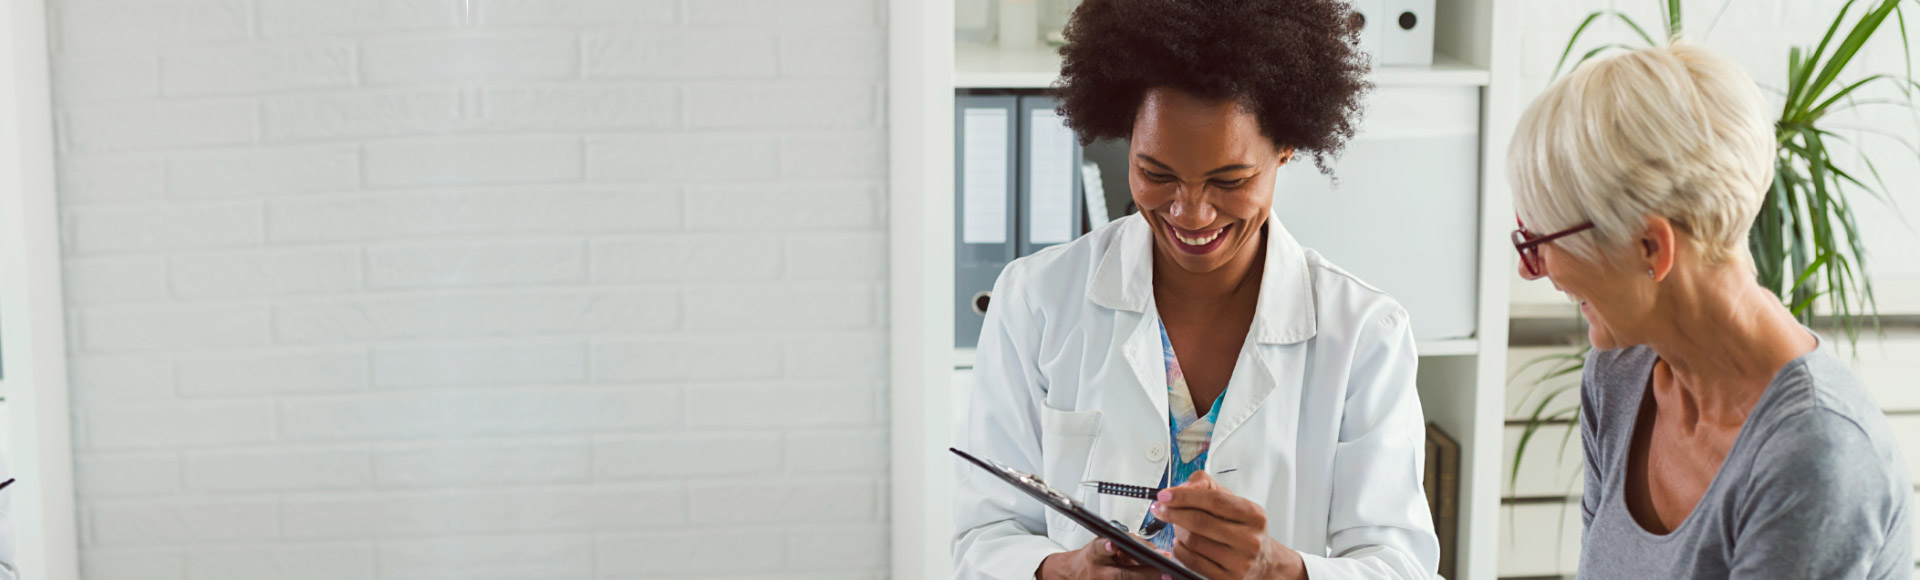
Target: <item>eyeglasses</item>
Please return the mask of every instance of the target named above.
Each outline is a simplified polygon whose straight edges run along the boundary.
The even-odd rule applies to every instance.
[[[1593,228],[1594,224],[1589,222],[1546,235],[1537,235],[1526,229],[1523,223],[1516,219],[1519,228],[1513,231],[1511,237],[1515,248],[1521,258],[1522,265],[1531,276],[1540,276],[1544,271],[1544,264],[1538,250],[1539,246],[1551,241]]]

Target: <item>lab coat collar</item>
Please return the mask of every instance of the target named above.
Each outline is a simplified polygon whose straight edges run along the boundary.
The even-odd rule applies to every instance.
[[[1310,275],[1304,250],[1274,215],[1270,215],[1267,222],[1268,232],[1264,276],[1250,335],[1256,342],[1264,344],[1293,344],[1312,338],[1318,331]],[[1121,230],[1115,242],[1106,248],[1087,293],[1091,302],[1111,309],[1145,313],[1153,298],[1152,276],[1153,246],[1151,227],[1144,217],[1136,216],[1119,226]]]

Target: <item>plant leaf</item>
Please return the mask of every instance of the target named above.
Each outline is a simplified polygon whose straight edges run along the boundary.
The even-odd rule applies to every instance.
[[[1586,16],[1577,27],[1567,42],[1553,72],[1549,79],[1557,79],[1569,56],[1581,37],[1591,24],[1603,16],[1607,11],[1596,11]]]

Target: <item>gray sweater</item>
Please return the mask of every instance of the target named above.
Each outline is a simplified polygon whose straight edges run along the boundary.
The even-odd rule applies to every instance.
[[[1632,433],[1651,380],[1656,354],[1646,346],[1592,353],[1583,376],[1581,427],[1586,460],[1583,514],[1585,528],[1579,573],[1581,580],[1668,578],[1910,578],[1915,567],[1908,506],[1914,490],[1885,418],[1858,380],[1824,344],[1781,368],[1746,420],[1725,461],[1695,508],[1672,533],[1656,535],[1639,526],[1625,506],[1623,487]]]

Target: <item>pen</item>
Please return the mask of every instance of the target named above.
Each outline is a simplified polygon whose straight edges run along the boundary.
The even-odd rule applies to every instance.
[[[14,483],[16,479],[9,479],[3,482],[0,482],[0,489],[4,489]]]
[[[1109,495],[1114,495],[1139,499],[1152,499],[1161,491],[1168,488],[1147,487],[1100,481],[1084,481],[1081,486],[1096,488],[1097,493]],[[1214,476],[1234,472],[1237,468],[1215,472]]]

